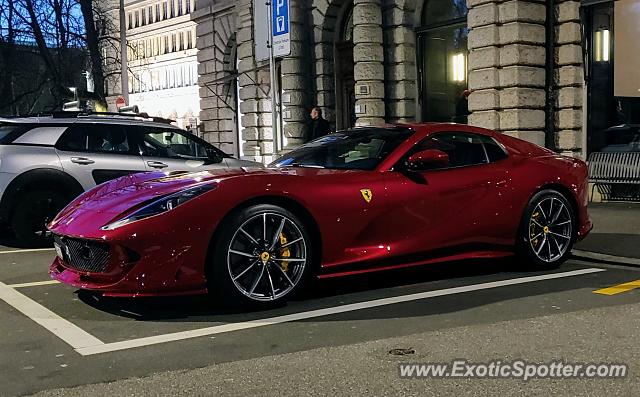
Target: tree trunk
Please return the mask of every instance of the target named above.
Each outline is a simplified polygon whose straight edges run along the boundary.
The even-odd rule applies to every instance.
[[[104,90],[104,74],[101,54],[100,53],[99,38],[100,32],[97,31],[93,7],[93,0],[77,0],[80,5],[86,30],[86,41],[89,54],[90,70],[94,84],[94,92],[95,100],[106,107],[106,100]]]

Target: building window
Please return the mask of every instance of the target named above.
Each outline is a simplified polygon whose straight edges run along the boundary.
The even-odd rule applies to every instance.
[[[161,20],[160,8],[160,4],[159,3],[155,5],[155,22],[157,22]]]
[[[191,0],[186,0],[186,5],[185,9],[187,14],[189,14],[191,11]]]
[[[146,23],[146,10],[144,7],[141,11],[141,24],[143,27]]]
[[[137,11],[135,11],[135,26],[136,28],[140,26],[139,16],[139,12]]]
[[[166,1],[164,2],[163,3],[163,18],[161,19],[166,20],[167,18],[167,9],[168,5]]]
[[[175,0],[171,0],[170,3],[170,16],[172,19],[175,15]]]
[[[153,8],[154,7],[150,6],[148,8],[148,24],[152,24],[153,22]]]
[[[179,46],[179,50],[182,51],[184,50],[184,32],[180,32],[178,35]]]
[[[178,16],[182,16],[182,0],[178,0]]]
[[[169,52],[169,43],[168,36],[164,36],[164,42],[163,53],[165,54]]]
[[[133,27],[133,17],[132,13],[128,13],[128,29],[132,29]]]
[[[172,34],[171,39],[171,50],[172,52],[177,51],[176,40],[176,34]]]
[[[466,123],[469,112],[467,99],[468,95],[467,69],[468,47],[467,6],[465,1],[435,0],[425,0],[423,8],[421,26],[417,31],[418,39],[418,64],[420,80],[419,87],[419,93],[422,121],[453,122]]]

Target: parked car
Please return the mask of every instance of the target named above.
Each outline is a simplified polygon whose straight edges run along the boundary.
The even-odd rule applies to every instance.
[[[369,127],[331,134],[311,142],[285,155],[266,169],[209,171],[168,177],[161,173],[139,174],[110,182],[85,193],[65,208],[48,226],[55,235],[57,255],[50,269],[51,277],[72,286],[111,296],[151,296],[210,292],[221,301],[232,304],[265,305],[286,301],[312,277],[325,278],[472,258],[497,258],[518,254],[523,267],[546,269],[558,267],[569,256],[574,242],[585,237],[592,227],[587,210],[587,166],[582,160],[562,156],[534,144],[484,129],[454,124],[416,124],[381,128]]]
[[[604,139],[605,137],[606,145],[600,150],[603,152],[636,152],[640,151],[640,125],[634,124],[625,124],[611,127],[603,131]]]
[[[224,153],[205,141],[165,121],[132,115],[114,114],[82,114],[70,112],[63,112],[44,117],[0,118],[0,222],[8,223],[20,243],[26,245],[39,245],[50,241],[45,225],[61,209],[80,193],[109,180],[133,173],[160,170],[167,172],[176,171],[197,171],[219,168],[259,166],[255,163],[236,159]]]

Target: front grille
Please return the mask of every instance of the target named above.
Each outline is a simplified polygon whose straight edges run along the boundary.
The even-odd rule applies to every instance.
[[[76,270],[94,273],[104,273],[107,269],[109,258],[109,244],[89,240],[66,237],[57,235],[53,237],[56,245],[58,245],[63,256],[62,258],[69,267]]]

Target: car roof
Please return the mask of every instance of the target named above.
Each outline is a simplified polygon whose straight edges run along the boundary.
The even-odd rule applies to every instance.
[[[19,124],[37,124],[66,126],[66,125],[91,123],[121,125],[138,125],[160,127],[181,130],[180,128],[174,125],[170,124],[171,120],[156,118],[146,117],[142,115],[130,114],[79,114],[75,112],[68,112],[68,114],[63,114],[66,112],[60,112],[50,115],[42,115],[18,117],[0,117],[0,123]]]

